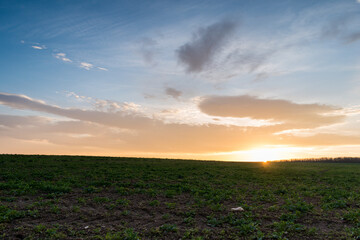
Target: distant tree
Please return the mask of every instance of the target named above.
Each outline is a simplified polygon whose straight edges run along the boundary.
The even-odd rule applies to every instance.
[[[314,158],[298,159],[280,160],[274,161],[277,162],[316,162],[333,163],[360,163],[360,158],[358,157],[344,157],[330,158],[324,157],[322,158]]]

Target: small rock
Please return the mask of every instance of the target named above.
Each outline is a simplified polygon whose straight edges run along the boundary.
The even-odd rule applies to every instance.
[[[86,229],[87,229],[90,227],[88,226],[83,227]]]
[[[245,210],[241,207],[237,207],[235,208],[231,208],[232,211],[243,211]]]

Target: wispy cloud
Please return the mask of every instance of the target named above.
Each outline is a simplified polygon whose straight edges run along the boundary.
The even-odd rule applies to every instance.
[[[103,67],[97,67],[97,69],[104,71],[108,71],[108,69]]]
[[[89,102],[92,101],[92,98],[90,97],[79,95],[74,92],[69,91],[65,91],[66,96],[69,97],[73,97],[78,100],[83,101]]]
[[[72,97],[79,101],[84,102],[86,102],[92,105],[96,110],[110,112],[116,112],[121,111],[129,113],[130,112],[139,112],[141,106],[132,102],[120,102],[111,100],[107,100],[89,97],[87,96],[79,95],[74,92],[69,91],[65,91],[66,96],[68,97]]]
[[[117,101],[108,100],[98,99],[93,99],[93,100],[91,103],[95,108],[96,109],[100,111],[113,112],[113,113],[122,111],[123,112],[128,112],[126,113],[134,112],[138,112],[141,106],[137,104],[130,102],[125,102],[121,103]]]
[[[155,56],[157,53],[156,45],[158,44],[154,39],[147,37],[140,39],[140,53],[142,57],[144,62],[149,65],[155,65]]]
[[[87,70],[97,69],[103,71],[108,71],[108,69],[107,68],[94,65],[94,64],[83,61],[74,61],[68,57],[67,58],[67,54],[63,52],[57,52],[59,51],[55,49],[55,50],[50,48],[50,49],[53,53],[51,54],[56,58],[64,62],[72,63],[77,65],[81,68]],[[31,47],[34,49],[39,50],[43,50],[48,48],[44,45],[40,45],[39,43],[32,43]],[[23,44],[27,43],[23,40],[21,40],[21,43]]]
[[[359,22],[360,18],[358,17],[358,13],[346,13],[348,14],[343,14],[341,15],[337,18],[333,19],[325,24],[322,29],[321,34],[322,38],[333,39],[337,39],[346,44],[350,44],[360,40],[360,31],[358,30],[359,26],[358,22]]]
[[[93,64],[85,62],[81,62],[79,66],[81,67],[79,68],[82,68],[86,70],[89,70],[93,68],[95,66]]]
[[[32,45],[34,46],[31,46],[33,49],[42,50],[45,48],[41,46]]]
[[[177,99],[182,95],[182,92],[174,88],[168,87],[165,90],[165,94],[174,98]]]
[[[67,58],[65,53],[58,53],[54,55],[55,57],[56,58],[61,60],[65,62],[72,62],[72,60],[68,58]]]
[[[360,32],[355,32],[353,33],[352,33],[344,37],[344,41],[347,43],[352,43],[357,41],[360,40]]]

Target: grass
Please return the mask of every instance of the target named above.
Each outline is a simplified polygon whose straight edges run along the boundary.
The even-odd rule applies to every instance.
[[[0,155],[0,239],[246,239],[360,239],[360,164],[352,163],[287,162],[266,163],[235,163],[154,159],[90,157],[50,156]],[[244,211],[231,211],[231,208],[242,206]]]

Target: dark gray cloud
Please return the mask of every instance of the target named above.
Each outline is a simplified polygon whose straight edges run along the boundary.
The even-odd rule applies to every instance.
[[[232,21],[224,20],[209,26],[205,28],[201,28],[193,34],[193,37],[191,41],[181,46],[177,51],[177,55],[178,59],[181,63],[185,65],[187,72],[200,72],[206,68],[213,60],[216,55],[221,49],[229,38],[234,32],[236,28],[237,24]]]
[[[182,92],[176,89],[169,87],[168,86],[165,90],[166,95],[170,96],[176,99],[178,99],[182,94]]]
[[[212,96],[204,98],[199,104],[199,109],[206,114],[214,116],[243,118],[248,117],[254,119],[258,119],[279,121],[289,125],[293,125],[294,128],[311,128],[338,123],[344,120],[344,115],[334,115],[335,111],[340,109],[333,106],[316,104],[297,104],[287,100],[269,99],[260,99],[254,96],[242,95],[240,96]]]

